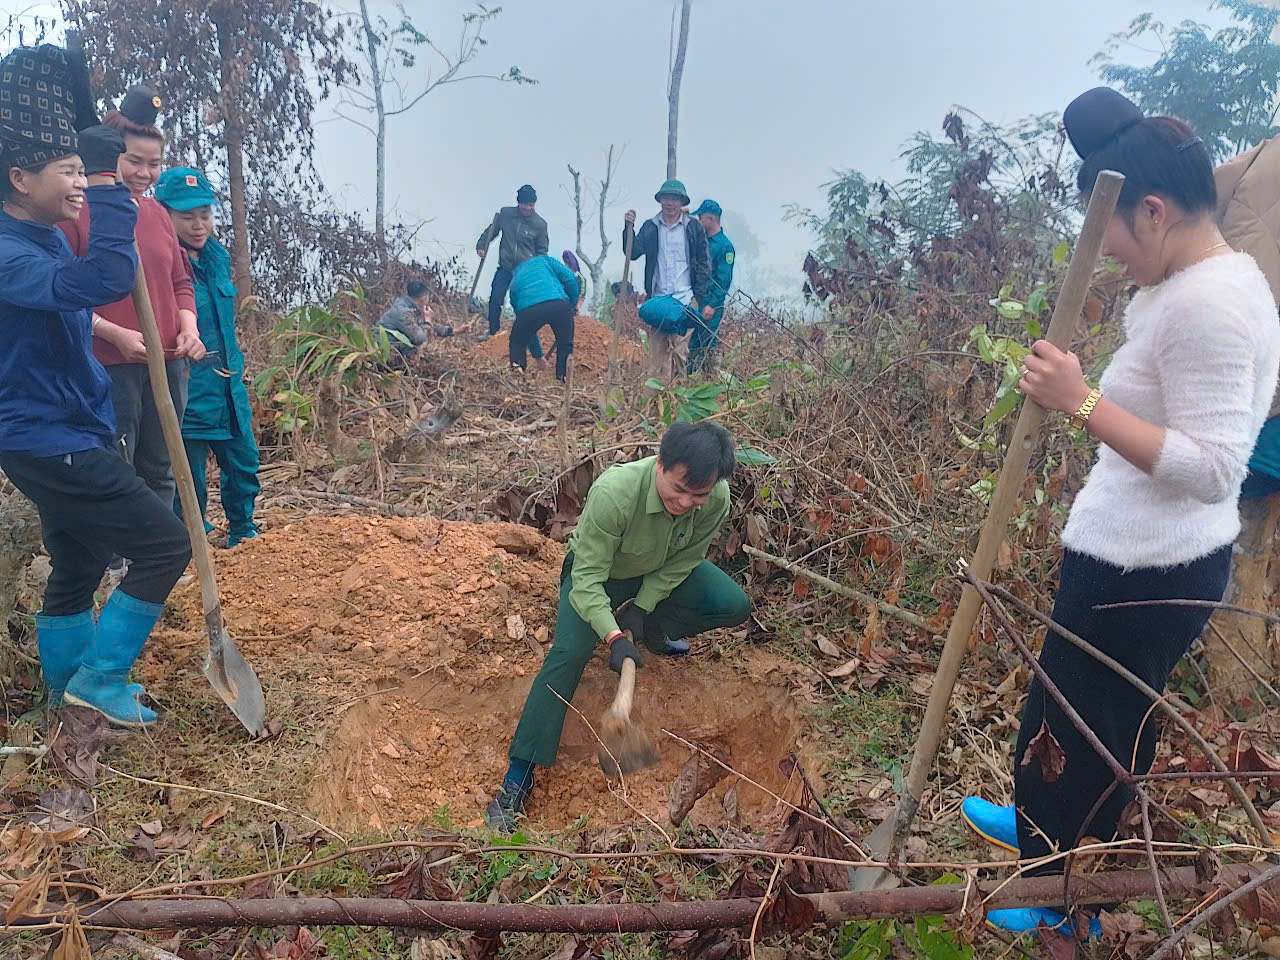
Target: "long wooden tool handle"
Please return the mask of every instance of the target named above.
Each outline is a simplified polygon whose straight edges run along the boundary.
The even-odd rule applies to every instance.
[[[146,349],[147,365],[153,394],[173,471],[201,587],[203,607],[212,643],[223,634],[219,599],[212,557],[197,499],[190,465],[186,455],[176,410],[170,393],[163,346],[154,315],[141,256],[139,251],[137,275],[132,297]]]
[[[490,226],[487,240],[480,258],[480,262],[473,278],[467,300],[463,307],[462,319],[465,321],[470,312],[475,295],[493,238],[493,228],[496,224],[500,214],[495,214]],[[468,326],[469,331],[473,330],[478,317],[471,320]]]
[[[895,814],[895,846],[914,816],[927,778],[933,766],[945,716],[980,604],[980,596],[966,583],[958,609],[952,620],[907,779],[906,789]],[[1104,235],[1113,214],[1125,177],[1113,171],[1100,172],[1089,202],[1081,232],[1045,338],[1061,349],[1069,350],[1099,256]],[[970,566],[977,579],[988,580],[999,546],[1004,539],[1046,411],[1029,399],[1025,399],[1009,442],[1007,453]]]
[[[612,309],[613,332],[608,355],[608,369],[606,387],[601,400],[602,414],[609,404],[609,395],[616,380],[622,325],[622,314],[619,305],[627,295],[632,258],[634,235],[634,225],[626,224],[624,228],[624,265],[621,283]]]
[[[623,661],[618,688],[613,701],[610,712],[628,719],[633,704],[636,666],[634,659],[628,658]]]

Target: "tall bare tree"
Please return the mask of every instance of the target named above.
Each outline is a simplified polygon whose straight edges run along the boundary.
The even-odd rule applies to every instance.
[[[387,258],[385,213],[386,181],[387,120],[410,111],[432,92],[445,85],[481,79],[518,84],[537,83],[514,65],[499,73],[471,72],[465,68],[479,57],[488,42],[483,33],[503,9],[475,3],[476,9],[462,14],[458,38],[446,49],[417,27],[403,5],[398,5],[399,23],[393,24],[383,17],[370,15],[368,0],[359,0],[359,12],[348,16],[348,24],[362,67],[343,87],[336,109],[337,116],[360,127],[375,137],[376,153],[375,231],[381,263],[385,269]],[[421,52],[431,54],[427,64],[418,63]]]
[[[165,103],[160,119],[169,138],[170,159],[198,165],[227,185],[232,212],[234,274],[241,299],[253,294],[254,241],[261,241],[261,258],[276,257],[281,224],[269,215],[249,217],[249,209],[274,208],[305,198],[322,199],[323,189],[312,168],[312,115],[316,102],[350,77],[352,66],[343,56],[344,29],[323,6],[310,0],[138,0],[127,3],[102,3],[98,0],[62,0],[68,24],[82,32],[96,88],[109,100],[118,100],[131,84],[144,81],[155,87]]]
[[[668,94],[669,117],[668,123],[667,168],[666,178],[673,179],[677,177],[677,153],[679,102],[682,78],[686,58],[690,18],[691,0],[680,0],[681,10],[678,40],[673,60],[669,69]]]
[[[611,243],[605,221],[605,217],[612,180],[623,151],[619,151],[617,161],[614,156],[616,146],[611,144],[607,153],[605,174],[599,182],[597,209],[601,244],[599,254],[594,260],[588,257],[583,247],[584,205],[583,190],[584,182],[579,171],[568,165],[568,170],[572,178],[576,228],[576,240],[575,251],[578,258],[587,267],[592,283],[592,293],[589,310],[593,316],[597,312],[603,289],[604,266]]]

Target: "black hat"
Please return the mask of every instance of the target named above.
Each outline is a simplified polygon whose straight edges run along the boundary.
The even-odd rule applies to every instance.
[[[152,88],[139,83],[128,90],[118,109],[121,114],[134,123],[143,126],[154,126],[158,112],[162,105],[162,101]]]
[[[64,50],[51,44],[44,44],[36,48],[19,47],[0,60],[0,149],[5,167],[32,167],[75,153],[78,147],[75,125],[75,106],[67,58]]]
[[[1113,89],[1106,87],[1097,87],[1078,96],[1064,111],[1063,122],[1072,145],[1081,158],[1085,159],[1123,132],[1144,119],[1144,114],[1132,101]]]
[[[537,195],[535,190],[530,184],[526,184],[520,187],[516,195],[517,203],[524,204],[533,204],[537,202]]]

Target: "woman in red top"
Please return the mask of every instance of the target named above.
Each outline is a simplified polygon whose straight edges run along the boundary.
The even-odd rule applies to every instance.
[[[189,361],[198,361],[206,354],[198,333],[193,287],[186,260],[166,210],[146,195],[160,175],[165,137],[154,124],[161,101],[148,87],[131,87],[118,109],[106,115],[102,124],[122,133],[126,151],[120,156],[118,174],[139,206],[135,234],[160,335],[163,343],[171,395],[180,421],[186,404]],[[111,375],[112,399],[122,453],[149,487],[168,505],[174,502],[176,485],[148,378],[146,351],[131,296],[95,309],[93,322],[94,354]],[[87,249],[90,224],[88,205],[83,206],[78,220],[59,224],[77,257]],[[90,175],[109,171],[87,171]]]

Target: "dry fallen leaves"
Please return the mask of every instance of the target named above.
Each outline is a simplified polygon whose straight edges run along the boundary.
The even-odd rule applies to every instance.
[[[1056,783],[1065,769],[1067,758],[1061,746],[1043,720],[1040,730],[1028,745],[1020,762],[1020,766],[1024,768],[1029,766],[1033,758],[1039,761],[1042,782],[1047,783]]]

